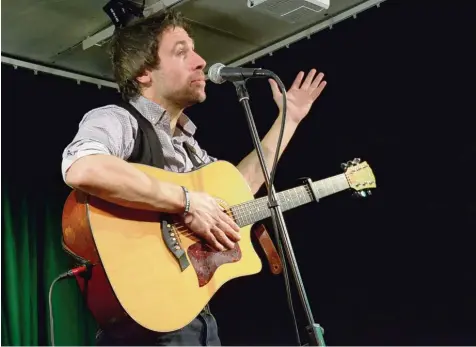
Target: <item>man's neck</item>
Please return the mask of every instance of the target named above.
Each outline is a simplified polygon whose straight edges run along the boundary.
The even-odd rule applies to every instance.
[[[172,105],[165,105],[162,103],[159,104],[166,110],[170,117],[170,126],[172,137],[175,133],[175,131],[177,123],[181,115],[182,115],[183,109]]]
[[[170,118],[170,128],[172,136],[174,135],[177,123],[179,119],[183,112],[184,108],[179,106],[174,103],[167,100],[152,97],[145,95],[143,96],[145,97],[161,106],[161,107],[165,109],[168,114]]]

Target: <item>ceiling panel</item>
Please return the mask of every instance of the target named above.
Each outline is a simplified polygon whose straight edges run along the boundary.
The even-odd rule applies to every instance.
[[[42,65],[62,71],[67,71],[108,81],[113,81],[107,50],[107,44],[93,46],[83,50],[82,41],[110,26],[111,22],[102,8],[108,1],[102,0],[84,0],[78,1],[56,0],[4,0],[2,4],[2,61],[11,63],[11,57],[26,63],[21,66],[30,67],[28,62],[35,63],[35,69]],[[191,23],[193,28],[197,51],[204,57],[209,66],[217,62],[232,65],[239,65],[275,50],[303,36],[327,27],[332,24],[378,4],[384,0],[330,0],[330,8],[315,14],[312,18],[296,23],[290,23],[247,7],[247,0],[164,0],[160,3],[155,0],[146,0],[146,8],[162,8],[164,3],[182,12]]]
[[[109,24],[108,19],[102,8],[106,1],[87,0],[75,1],[47,0],[3,0],[1,17],[2,21],[2,52],[22,58],[48,62],[54,59],[57,54],[72,47],[89,35],[93,34]]]

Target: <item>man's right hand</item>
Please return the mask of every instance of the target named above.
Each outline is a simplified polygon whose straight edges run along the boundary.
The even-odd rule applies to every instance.
[[[225,213],[214,198],[205,193],[199,192],[190,192],[190,210],[184,219],[185,224],[197,235],[205,240],[214,248],[219,251],[223,251],[227,249],[233,249],[236,242],[240,240],[239,230],[239,226],[234,222],[232,218]]]

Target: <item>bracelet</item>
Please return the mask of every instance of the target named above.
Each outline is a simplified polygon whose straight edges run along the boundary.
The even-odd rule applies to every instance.
[[[184,192],[185,198],[185,209],[183,213],[185,216],[188,212],[189,214],[190,206],[190,201],[189,192],[187,188],[183,186],[181,186]]]

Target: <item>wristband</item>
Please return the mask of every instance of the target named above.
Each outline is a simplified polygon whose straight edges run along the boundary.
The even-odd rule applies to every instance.
[[[184,192],[185,198],[185,208],[183,213],[185,216],[188,212],[189,214],[190,206],[190,201],[189,192],[187,188],[183,186],[181,186]]]

